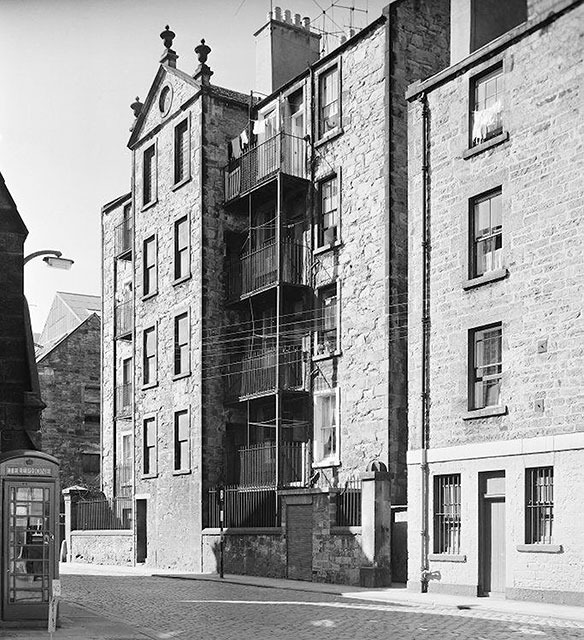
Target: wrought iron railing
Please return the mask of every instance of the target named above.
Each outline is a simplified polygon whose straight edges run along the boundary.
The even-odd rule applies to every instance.
[[[279,367],[279,380],[277,380],[277,359],[278,354],[276,348],[266,349],[254,353],[246,358],[231,365],[227,377],[227,393],[229,397],[241,398],[278,390],[304,390],[305,384],[305,377],[304,354],[301,347],[288,346],[280,348]]]
[[[224,519],[223,524],[224,528],[237,527],[248,527],[252,528],[280,526],[280,499],[275,488],[269,488],[261,487],[257,488],[232,486],[227,486],[224,492]],[[208,518],[207,527],[220,527],[220,507],[216,489],[212,487],[209,491],[208,510]]]
[[[305,140],[288,134],[279,133],[266,141],[248,150],[239,157],[232,160],[224,170],[225,184],[225,198],[226,202],[243,195],[280,171],[285,174],[301,178],[307,178],[306,159],[306,152],[307,146]]]
[[[115,227],[115,255],[119,256],[128,252],[132,249],[132,235],[133,227],[131,218],[124,218],[122,222]]]
[[[361,517],[362,511],[362,506],[361,479],[354,479],[347,481],[336,497],[336,526],[362,526],[362,521]]]
[[[242,254],[239,261],[230,265],[228,297],[234,299],[261,290],[280,281],[289,284],[306,284],[307,280],[304,253],[304,245],[287,239],[280,242],[281,262],[281,271],[279,275],[278,266],[278,243],[273,241],[257,249]]]
[[[116,416],[122,416],[130,414],[132,403],[132,382],[120,384],[116,388]]]
[[[132,502],[131,498],[121,498],[107,499],[103,498],[80,500],[77,504],[77,530],[123,530],[132,528]]]
[[[131,497],[132,493],[133,468],[131,464],[123,463],[115,466],[115,490],[116,496],[120,498],[125,497]]]
[[[117,304],[115,307],[115,331],[116,337],[126,336],[132,333],[133,327],[133,305],[132,300],[127,300]]]
[[[239,447],[237,454],[239,458],[239,479],[238,486],[242,487],[251,486],[255,487],[262,486],[275,486],[279,483],[276,474],[277,447],[275,442],[269,442]],[[296,485],[305,486],[309,478],[310,458],[310,442],[285,442],[280,444],[279,451],[280,474],[279,485],[284,486]]]

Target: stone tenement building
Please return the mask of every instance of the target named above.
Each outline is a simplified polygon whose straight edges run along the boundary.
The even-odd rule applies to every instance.
[[[584,318],[582,311],[584,276],[584,180],[584,7],[582,2],[538,0],[505,2],[508,21],[492,21],[493,13],[481,14],[481,3],[453,2],[451,66],[434,76],[409,88],[409,249],[409,441],[408,466],[409,578],[411,588],[474,595],[503,594],[507,597],[584,604],[584,532],[580,524],[581,500],[584,489]]]
[[[199,571],[216,570],[219,550],[219,486],[225,486],[226,571],[359,583],[361,567],[377,583],[390,580],[391,503],[404,506],[407,435],[406,392],[406,275],[407,271],[406,88],[414,79],[427,78],[448,64],[448,2],[401,0],[392,3],[377,20],[324,56],[308,21],[277,8],[257,34],[258,89],[270,95],[260,100],[212,85],[205,42],[196,48],[200,63],[193,76],[177,69],[170,29],[161,34],[166,48],[146,101],[132,104],[136,117],[129,144],[132,154],[131,191],[103,207],[103,483],[108,495],[133,497],[135,545],[127,561]]]
[[[40,413],[43,409],[34,357],[34,345],[29,313],[23,286],[24,244],[28,231],[1,174],[0,175],[0,305],[2,316],[0,326],[0,453],[22,449],[37,449]]]
[[[46,320],[41,339],[46,346],[37,351],[37,366],[42,397],[46,406],[41,419],[41,435],[42,450],[60,459],[60,487],[82,486],[100,489],[100,411],[101,329],[101,300],[99,296],[57,292]]]

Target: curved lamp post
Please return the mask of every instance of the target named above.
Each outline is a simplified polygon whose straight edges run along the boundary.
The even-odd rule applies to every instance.
[[[62,252],[55,250],[41,250],[32,253],[26,256],[23,261],[24,265],[36,257],[44,256],[43,261],[50,267],[60,269],[69,270],[74,263],[74,261],[70,259],[62,257]]]

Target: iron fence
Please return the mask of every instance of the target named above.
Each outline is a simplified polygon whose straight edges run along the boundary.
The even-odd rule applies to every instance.
[[[269,442],[240,447],[238,451],[239,463],[239,487],[276,486],[277,482],[276,472],[277,446],[275,442]],[[310,459],[310,443],[304,442],[285,442],[280,444],[279,456],[280,472],[279,484],[283,486],[296,485],[304,486],[308,480]]]
[[[251,487],[227,486],[224,493],[224,520],[223,524],[224,528],[241,527],[257,528],[264,527],[275,527],[280,526],[280,499],[275,488],[260,487],[256,488]],[[220,528],[220,507],[216,488],[210,488],[209,492],[208,509],[208,527]]]
[[[306,141],[302,138],[283,133],[279,133],[262,143],[248,150],[239,157],[232,160],[224,170],[225,188],[225,201],[227,202],[246,193],[272,176],[279,171],[288,175],[301,178],[307,178],[306,159]]]
[[[357,479],[352,479],[347,482],[342,490],[336,495],[336,522],[337,526],[362,526],[362,495],[361,480]]]
[[[132,499],[124,497],[111,499],[101,498],[80,500],[77,504],[77,530],[123,530],[132,528]]]

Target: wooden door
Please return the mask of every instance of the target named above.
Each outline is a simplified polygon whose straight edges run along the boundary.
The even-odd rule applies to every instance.
[[[504,472],[494,472],[487,474],[481,474],[481,516],[479,520],[480,529],[479,534],[479,588],[480,594],[485,596],[500,594],[504,594],[506,579],[506,558],[505,537],[506,533],[505,502],[505,479]]]
[[[287,512],[288,570],[288,579],[308,580],[312,580],[312,504],[304,504],[300,505],[287,505]]]
[[[138,499],[136,502],[136,562],[141,563],[145,562],[147,555],[147,501],[144,499]]]

